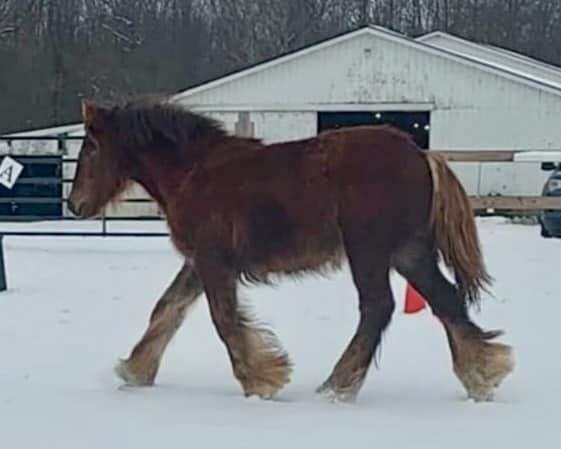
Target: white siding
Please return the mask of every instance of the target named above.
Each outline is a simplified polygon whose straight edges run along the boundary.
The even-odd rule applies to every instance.
[[[50,155],[59,155],[58,144],[56,141],[19,141],[12,141],[10,145],[7,141],[0,141],[0,155],[6,155],[10,154],[32,156],[37,155],[41,155],[45,156]]]
[[[256,112],[250,114],[250,118],[255,124],[255,131],[256,135],[263,139],[265,143],[271,143],[294,140],[311,137],[317,135],[317,113],[311,112]]]

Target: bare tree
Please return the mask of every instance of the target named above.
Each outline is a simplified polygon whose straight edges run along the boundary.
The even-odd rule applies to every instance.
[[[381,25],[413,36],[439,29],[481,42],[502,46],[561,65],[561,4],[559,0],[220,0],[0,0],[0,90],[3,96],[0,106],[0,133],[79,120],[78,99],[85,96],[118,97],[137,93],[174,92],[200,82],[367,24]]]
[[[0,0],[0,39],[11,33],[12,33],[16,30],[15,23],[12,22],[13,16],[13,11],[15,3],[15,0]]]

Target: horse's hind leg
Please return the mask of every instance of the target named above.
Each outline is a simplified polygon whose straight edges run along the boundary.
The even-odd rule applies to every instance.
[[[360,315],[358,327],[353,338],[335,366],[331,375],[317,391],[332,400],[353,401],[356,397],[363,383],[376,350],[380,343],[383,332],[390,322],[395,306],[389,280],[389,269],[390,253],[385,242],[373,242],[371,233],[369,237],[362,238],[358,235],[344,236],[345,248],[348,257],[354,283],[358,291]]]
[[[120,360],[115,369],[117,375],[130,385],[153,385],[161,359],[166,347],[184,320],[188,309],[202,293],[202,284],[190,264],[185,264],[157,303],[151,315],[149,325],[142,338],[135,346],[127,360]]]
[[[227,264],[221,250],[211,249],[198,251],[197,266],[203,280],[213,322],[220,337],[227,349],[232,365],[234,374],[242,386],[246,397],[255,395],[265,399],[270,399],[290,380],[291,366],[287,355],[272,332],[258,327],[252,323],[247,311],[243,310],[238,303],[236,288],[237,284],[236,275]]]
[[[502,334],[496,331],[486,332],[479,328],[469,317],[465,299],[461,295],[456,287],[445,278],[439,269],[437,256],[428,238],[420,236],[394,254],[393,262],[396,268],[427,300],[433,312],[441,321],[445,329],[452,355],[454,372],[465,387],[470,398],[478,401],[492,400],[494,390],[510,372],[513,367],[511,348],[503,344],[489,341]]]

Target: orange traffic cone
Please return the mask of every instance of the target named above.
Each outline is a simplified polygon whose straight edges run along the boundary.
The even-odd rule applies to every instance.
[[[422,310],[426,307],[426,302],[422,296],[409,284],[407,284],[406,294],[405,301],[404,313],[409,314],[413,314],[418,312]]]

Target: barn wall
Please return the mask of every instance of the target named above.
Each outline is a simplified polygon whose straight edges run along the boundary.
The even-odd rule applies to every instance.
[[[317,135],[317,113],[313,112],[256,112],[251,114],[251,119],[255,124],[255,131],[256,135],[261,137],[267,143],[271,143],[294,140],[311,137]]]

